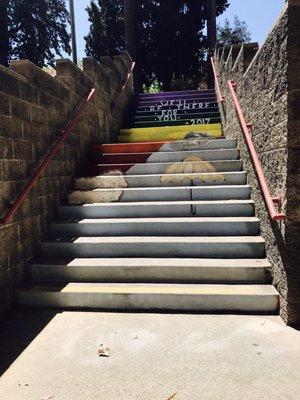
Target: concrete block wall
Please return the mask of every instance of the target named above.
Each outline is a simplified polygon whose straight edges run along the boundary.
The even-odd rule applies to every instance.
[[[26,265],[38,251],[38,246],[47,230],[48,221],[54,217],[58,206],[64,199],[82,162],[91,143],[102,143],[114,141],[120,127],[124,112],[133,95],[133,84],[130,82],[120,101],[118,108],[112,113],[111,108],[126,79],[131,66],[131,60],[129,54],[124,52],[119,56],[105,59],[100,65],[92,59],[83,59],[83,71],[69,60],[58,60],[56,67],[56,77],[51,76],[27,60],[14,61],[9,69],[0,66],[0,212],[2,217],[33,173],[44,158],[88,90],[95,86],[95,96],[82,115],[78,124],[70,136],[14,218],[7,226],[0,225],[0,317],[14,301],[14,291],[26,277],[27,271]]]
[[[217,48],[216,55],[222,91],[226,96],[226,103],[222,110],[225,135],[237,138],[248,176],[249,183],[253,188],[252,196],[256,204],[256,211],[262,222],[262,234],[266,240],[268,257],[272,264],[273,281],[280,294],[281,302],[281,315],[288,324],[295,325],[300,322],[300,185],[300,171],[299,167],[300,151],[300,82],[299,74],[300,68],[300,0],[289,0],[275,25],[260,49],[257,43]],[[237,84],[237,95],[247,120],[253,124],[252,138],[262,164],[272,195],[282,197],[281,211],[287,215],[286,222],[274,222],[270,220],[252,164],[228,89],[228,80],[234,80]]]

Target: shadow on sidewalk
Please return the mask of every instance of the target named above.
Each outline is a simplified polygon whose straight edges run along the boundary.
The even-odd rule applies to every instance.
[[[26,348],[55,316],[58,311],[26,308],[16,308],[11,310],[4,321],[1,321],[0,328],[0,377],[21,354]]]

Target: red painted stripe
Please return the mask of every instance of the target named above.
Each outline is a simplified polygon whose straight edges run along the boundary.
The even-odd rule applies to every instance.
[[[152,152],[159,151],[162,146],[166,143],[170,143],[168,142],[143,142],[141,143],[124,143],[104,144],[94,145],[93,148],[96,151],[104,154],[109,153],[147,153]]]
[[[118,163],[116,164],[137,163],[145,163],[152,153],[126,153],[104,154],[99,154],[95,153],[90,155],[89,160],[92,162],[107,164],[111,164]]]

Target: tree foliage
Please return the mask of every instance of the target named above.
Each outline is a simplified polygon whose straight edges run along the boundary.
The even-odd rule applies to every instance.
[[[89,34],[85,37],[86,43],[86,52],[87,56],[92,57],[99,61],[100,56],[106,56],[116,54],[124,49],[124,37],[125,33],[124,20],[124,0],[102,0],[97,3],[93,0],[87,8],[89,19],[91,23]]]
[[[56,55],[61,56],[63,51],[70,54],[70,36],[67,31],[67,26],[69,22],[69,15],[64,0],[9,0],[8,5],[9,31],[9,43],[10,47],[9,56],[10,59],[22,58],[28,59],[37,65],[42,66],[46,64],[53,64]]]
[[[223,27],[218,25],[217,35],[217,39],[218,43],[221,43],[225,45],[229,45],[250,42],[251,40],[251,35],[248,29],[246,22],[242,21],[236,16],[234,18],[233,25],[231,25],[228,19],[226,19]]]
[[[207,38],[204,33],[204,29],[206,21],[206,0],[138,0],[137,5],[138,31],[138,53],[137,60],[141,73],[142,81],[148,86],[156,80],[163,83],[164,90],[176,87],[176,83],[186,78],[187,85],[194,87],[198,84],[200,75],[205,73],[206,63]],[[108,0],[92,0],[87,10],[91,24],[90,32],[86,38],[86,48],[87,54],[98,59],[103,55],[112,55],[124,48],[124,0],[110,0],[108,5]],[[228,0],[217,0],[217,15],[221,14],[229,5]]]

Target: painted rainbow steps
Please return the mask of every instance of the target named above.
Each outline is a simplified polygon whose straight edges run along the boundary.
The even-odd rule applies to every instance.
[[[261,313],[278,313],[278,293],[269,283],[269,263],[265,256],[265,244],[259,233],[259,220],[255,218],[254,205],[250,198],[250,188],[247,184],[235,139],[195,139],[193,140],[110,144],[93,146],[81,176],[75,180],[75,188],[69,195],[69,202],[59,208],[59,219],[50,225],[49,238],[42,243],[40,256],[31,267],[31,280],[19,293],[19,302],[24,305],[70,309],[156,310]]]
[[[119,139],[120,142],[142,142],[168,140],[170,141],[184,139],[189,132],[196,131],[207,132],[213,137],[219,137],[222,135],[221,130],[221,116],[219,110],[215,92],[211,90],[200,91],[167,92],[156,94],[143,94],[138,96],[131,112],[132,117],[129,120],[128,126],[122,130]]]

